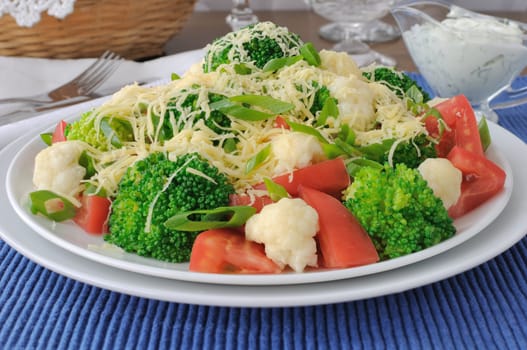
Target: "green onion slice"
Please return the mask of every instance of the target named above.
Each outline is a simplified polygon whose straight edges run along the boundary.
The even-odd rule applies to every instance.
[[[69,200],[49,190],[40,190],[29,193],[30,201],[30,209],[33,214],[41,214],[50,219],[58,222],[67,220],[73,218],[76,213],[76,208]]]
[[[283,198],[288,198],[289,196],[288,192],[287,191],[282,185],[280,185],[268,178],[264,178],[264,183],[271,199],[275,202],[276,202]]]
[[[300,49],[300,53],[308,63],[309,64],[313,66],[320,66],[321,63],[321,59],[317,51],[312,43],[308,42],[303,45]]]
[[[171,72],[171,81],[179,80],[181,78],[178,74],[173,72],[172,74]]]
[[[379,170],[383,168],[383,165],[375,161],[364,158],[358,158],[352,160],[346,164],[346,168],[348,173],[351,177],[355,177],[356,174],[361,168],[366,167],[370,167],[374,168],[379,169]]]
[[[287,123],[290,127],[292,131],[300,132],[314,136],[322,143],[328,143],[328,142],[324,137],[317,129],[307,125],[293,122],[291,121],[287,121]]]
[[[294,108],[294,105],[268,96],[256,95],[239,95],[228,98],[233,102],[237,102],[254,106],[257,106],[270,111],[274,113],[279,114],[286,112]]]
[[[252,71],[250,67],[243,63],[239,63],[234,65],[234,69],[237,74],[242,75],[247,75],[252,73]]]
[[[321,111],[318,117],[316,122],[316,126],[323,126],[325,125],[328,118],[331,117],[337,118],[339,114],[339,112],[337,104],[334,98],[327,98],[325,101]]]
[[[51,146],[52,142],[53,133],[41,133],[40,136],[42,140],[47,146]]]
[[[246,174],[247,174],[254,170],[263,164],[265,161],[269,156],[271,152],[271,145],[269,144],[261,150],[247,162],[246,167]]]
[[[241,120],[250,121],[259,121],[268,119],[272,118],[276,115],[248,108],[233,102],[227,99],[223,99],[209,104],[209,105],[212,110],[217,110],[221,112],[226,115],[232,116]]]
[[[246,223],[249,218],[256,213],[256,209],[251,206],[228,206],[226,207],[220,207],[209,210],[197,210],[180,213],[173,216],[164,223],[166,227],[173,230],[194,232],[197,231],[204,231],[209,229],[213,229],[233,227],[239,227]]]
[[[491,137],[489,129],[488,124],[485,117],[483,117],[478,124],[478,127],[481,143],[484,150],[485,152],[491,143]]]
[[[271,72],[276,71],[284,67],[292,65],[297,62],[301,60],[302,60],[303,56],[293,56],[289,57],[283,57],[275,58],[267,62],[262,69],[265,72]]]

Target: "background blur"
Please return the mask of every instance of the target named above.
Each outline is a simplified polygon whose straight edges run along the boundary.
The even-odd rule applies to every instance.
[[[487,11],[501,10],[502,11],[527,11],[527,0],[454,0],[450,2],[462,7],[474,10]],[[303,0],[251,0],[251,5],[254,10],[297,9],[307,8],[306,2]],[[223,10],[229,10],[232,4],[232,0],[198,0],[196,7],[196,11]]]

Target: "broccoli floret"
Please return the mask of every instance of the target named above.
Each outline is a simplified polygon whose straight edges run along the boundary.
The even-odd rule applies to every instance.
[[[324,105],[329,98],[333,99],[335,102],[335,104],[337,104],[337,100],[331,96],[329,89],[325,86],[324,85],[320,85],[316,82],[313,82],[313,85],[318,89],[316,90],[314,98],[313,103],[310,108],[310,112],[315,116],[317,112],[321,111],[324,106]]]
[[[433,158],[437,157],[435,145],[426,135],[421,134],[410,140],[398,143],[395,149],[391,160],[392,164],[398,164],[402,163],[411,168],[417,168],[422,162],[428,158]],[[389,152],[386,152],[381,162],[383,163],[389,161]]]
[[[189,94],[182,94],[171,99],[167,106],[167,111],[163,120],[163,124],[161,128],[157,139],[161,141],[171,139],[177,132],[181,131],[188,120],[179,120],[182,115],[188,116],[192,115],[192,118],[186,118],[194,125],[200,120],[204,120],[204,124],[209,128],[218,134],[228,133],[231,124],[231,120],[228,116],[217,110],[203,110],[198,104],[199,95],[200,95],[199,86],[194,86],[193,91]],[[208,93],[208,98],[207,105],[214,102],[224,99],[225,97],[221,95],[213,93]],[[153,116],[154,127],[157,131],[159,121],[159,117]]]
[[[134,163],[127,171],[120,181],[117,194],[112,203],[109,224],[110,233],[103,238],[107,241],[114,244],[129,252],[170,262],[184,262],[189,260],[191,249],[198,232],[184,232],[169,230],[164,224],[166,220],[177,213],[193,210],[211,209],[227,205],[229,201],[229,195],[234,193],[234,189],[225,176],[196,153],[180,156],[174,161],[169,160],[165,154],[158,152]]]
[[[401,163],[404,164],[410,168],[417,168],[426,158],[434,158],[438,155],[435,148],[435,144],[426,134],[422,133],[408,140],[396,143],[394,146],[396,139],[386,139],[379,143],[376,143],[356,148],[358,152],[355,156],[361,156],[365,158],[382,164],[387,163],[394,165]],[[392,150],[393,146],[396,149]]]
[[[121,119],[108,117],[97,119],[94,113],[90,111],[82,114],[81,118],[69,125],[65,131],[66,140],[78,140],[83,141],[96,148],[102,151],[106,151],[112,148],[121,148],[123,142],[132,141],[134,138],[133,131],[130,125],[127,121]]]
[[[402,72],[396,70],[392,68],[384,67],[378,67],[373,70],[373,72],[363,72],[363,76],[369,80],[378,82],[386,86],[392,90],[398,97],[403,98],[411,87],[415,86],[422,95],[422,102],[427,103],[430,99],[430,95],[419,86],[416,81],[415,81],[406,74]]]
[[[422,177],[417,169],[411,169],[402,164],[391,167],[386,164],[382,168],[364,167],[357,172],[352,183],[345,192],[344,201],[345,206],[353,213],[370,236],[375,245],[381,259],[387,259],[394,258],[422,250],[439,243],[453,236],[456,230],[442,202],[433,192]]]
[[[263,68],[267,62],[273,59],[283,57],[289,57],[299,55],[303,42],[297,34],[290,32],[287,28],[279,26],[271,22],[262,22],[245,27],[237,31],[228,33],[224,36],[217,39],[208,45],[203,68],[205,72],[215,71],[221,64],[238,63],[252,63],[259,68]]]

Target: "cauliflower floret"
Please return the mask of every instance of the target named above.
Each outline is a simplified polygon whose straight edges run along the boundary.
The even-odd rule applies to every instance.
[[[348,77],[337,77],[327,86],[332,96],[338,100],[339,118],[340,122],[344,124],[348,124],[352,129],[360,131],[370,130],[375,125],[376,117],[374,106],[375,95],[368,83],[355,76],[351,75]]]
[[[86,172],[85,168],[78,164],[82,152],[87,148],[87,145],[79,141],[68,141],[55,143],[39,152],[35,159],[35,166],[33,176],[33,183],[38,190],[49,190],[58,194],[73,197],[82,191],[81,181],[83,180]]]
[[[274,175],[280,175],[286,173],[291,172],[295,169],[303,168],[307,166],[325,159],[324,153],[322,147],[319,142],[314,136],[298,132],[292,132],[280,134],[272,138],[272,148],[273,154],[277,162],[274,171]]]
[[[357,77],[361,77],[362,76],[361,72],[356,63],[349,54],[343,52],[339,52],[328,50],[321,50],[319,54],[321,59],[321,68],[329,71],[341,76],[346,76],[353,75]]]
[[[278,202],[265,206],[260,213],[253,216],[246,222],[246,239],[264,244],[266,255],[282,268],[288,265],[296,272],[302,272],[306,266],[317,266],[317,252],[316,243],[314,237],[318,231],[319,227],[318,222],[318,215],[314,208],[308,205],[301,199],[282,198]]]
[[[446,209],[456,203],[461,193],[462,172],[451,164],[451,163],[447,158],[429,158],[419,165],[418,169],[421,174],[433,191],[435,195],[441,199]]]

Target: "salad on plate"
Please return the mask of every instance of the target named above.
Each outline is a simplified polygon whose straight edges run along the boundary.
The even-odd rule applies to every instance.
[[[461,95],[445,100],[432,99],[408,75],[393,68],[373,65],[359,68],[348,54],[326,50],[319,51],[286,28],[264,21],[217,39],[207,46],[205,56],[182,76],[173,75],[167,84],[151,87],[127,85],[101,105],[85,112],[71,123],[60,121],[52,133],[40,135],[48,145],[35,156],[33,179],[34,189],[29,195],[31,212],[57,222],[72,220],[89,234],[101,234],[107,244],[137,255],[173,263],[189,262],[189,271],[212,273],[273,273],[314,271],[367,265],[415,253],[455,236],[454,221],[502,191],[507,174],[484,153],[491,140],[485,118],[478,122],[467,99]]]

